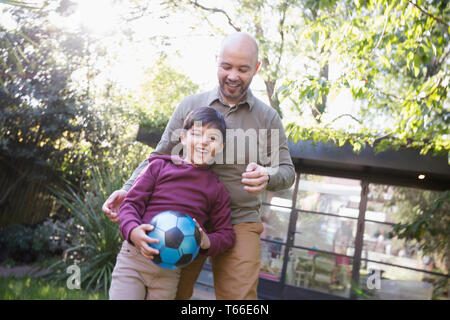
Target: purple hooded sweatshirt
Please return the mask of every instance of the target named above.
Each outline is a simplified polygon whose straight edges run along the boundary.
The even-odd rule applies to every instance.
[[[225,251],[233,245],[235,240],[235,234],[231,224],[230,201],[230,196],[225,188],[208,166],[197,167],[183,161],[179,156],[150,156],[149,165],[136,180],[126,197],[120,208],[119,214],[120,230],[124,238],[131,242],[129,237],[132,230],[142,224],[147,224],[158,213],[169,210],[178,211],[187,214],[196,220],[203,228],[207,225],[209,231],[208,235],[211,245],[208,250],[201,250],[202,253],[211,256],[219,254]]]

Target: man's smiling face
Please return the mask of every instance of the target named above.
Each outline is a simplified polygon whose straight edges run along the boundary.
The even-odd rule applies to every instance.
[[[225,101],[230,104],[236,104],[244,98],[253,78],[257,71],[260,64],[257,60],[257,49],[253,43],[244,35],[243,36],[232,38],[225,41],[217,58],[218,66],[218,76],[220,92]]]

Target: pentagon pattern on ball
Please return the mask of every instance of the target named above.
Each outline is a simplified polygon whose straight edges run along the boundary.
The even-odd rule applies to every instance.
[[[175,227],[170,229],[165,232],[165,243],[167,248],[169,248],[178,249],[178,248],[181,244],[183,242],[184,236],[183,232],[177,227]]]
[[[193,261],[197,255],[200,249],[201,236],[198,228],[194,220],[189,216],[179,212],[173,211],[165,211],[155,216],[150,222],[155,228],[147,234],[149,237],[158,239],[159,243],[149,245],[154,248],[159,250],[160,254],[155,256],[152,261],[161,267],[171,269],[181,268],[187,265]]]

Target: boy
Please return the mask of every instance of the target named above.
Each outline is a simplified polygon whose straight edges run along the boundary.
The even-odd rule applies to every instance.
[[[158,251],[147,244],[159,242],[147,236],[147,232],[154,228],[147,223],[157,214],[167,210],[184,212],[196,220],[202,237],[200,254],[213,256],[224,252],[234,244],[235,236],[231,223],[230,210],[230,196],[210,168],[216,153],[222,152],[226,126],[223,116],[212,108],[203,107],[190,112],[184,123],[184,132],[179,136],[186,152],[183,158],[176,156],[153,156],[149,158],[149,164],[145,171],[140,175],[127,194],[119,212],[120,231],[125,239],[113,272],[110,290],[110,299],[174,299],[176,294],[180,271],[160,268],[150,260]],[[206,234],[202,228],[207,222],[210,233]]]

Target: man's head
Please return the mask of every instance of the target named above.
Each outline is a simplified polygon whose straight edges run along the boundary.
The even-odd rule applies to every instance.
[[[258,58],[258,47],[256,42],[251,36],[245,33],[239,32],[227,36],[223,40],[217,57],[218,69],[218,76],[220,92],[225,101],[230,104],[236,104],[242,100],[245,96],[249,86],[260,65]]]
[[[181,141],[184,146],[186,152],[185,156],[186,160],[195,165],[213,164],[215,155],[223,150],[226,131],[226,126],[225,121],[222,115],[211,107],[201,107],[190,112],[186,118],[183,127],[184,131],[180,136]]]

